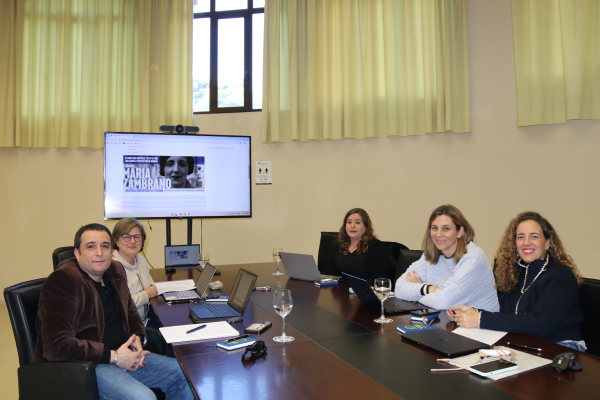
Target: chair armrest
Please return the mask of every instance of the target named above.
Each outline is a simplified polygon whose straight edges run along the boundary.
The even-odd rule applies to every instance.
[[[148,340],[145,348],[151,352],[156,354],[163,355],[167,355],[167,345],[159,330],[154,328],[146,327],[146,332]]]
[[[60,362],[49,362],[28,364],[21,366],[18,370],[19,396],[20,400],[38,399],[85,400],[99,400],[95,366],[92,362],[86,361],[62,361]]]

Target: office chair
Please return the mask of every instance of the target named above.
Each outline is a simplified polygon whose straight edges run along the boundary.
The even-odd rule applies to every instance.
[[[69,259],[75,257],[74,252],[75,246],[67,246],[65,247],[60,247],[54,250],[52,254],[52,258],[54,270],[58,269],[62,264]]]
[[[91,361],[68,361],[32,363],[37,336],[35,324],[40,294],[45,278],[21,283],[4,289],[4,295],[14,334],[19,358],[18,380],[20,400],[40,399],[57,400],[99,400],[95,366]],[[165,399],[164,393],[158,389],[151,389],[159,399]]]
[[[321,232],[321,236],[318,254],[318,258],[317,263],[319,271],[322,272],[325,270],[328,260],[332,251],[338,245],[339,241],[339,232]]]
[[[387,250],[388,254],[389,262],[388,277],[392,282],[392,290],[394,290],[395,284],[395,277],[397,268],[398,260],[400,256],[400,250],[408,250],[408,247],[402,244],[395,242],[383,242]]]
[[[402,249],[399,256],[395,275],[394,282],[396,282],[399,277],[404,274],[410,265],[414,262],[420,259],[423,254],[423,250],[410,250]]]
[[[599,317],[600,313],[600,280],[588,278],[584,278],[584,281],[581,285],[579,291],[579,305],[581,310],[584,315],[584,320],[581,325],[581,331],[583,339],[586,342],[587,348],[586,352],[600,357],[600,321]]]

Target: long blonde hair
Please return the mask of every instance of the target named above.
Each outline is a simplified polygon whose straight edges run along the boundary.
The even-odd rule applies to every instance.
[[[437,263],[442,252],[438,250],[433,241],[430,234],[432,222],[439,216],[445,215],[451,218],[458,232],[462,226],[463,230],[463,235],[458,239],[457,248],[453,258],[455,263],[458,264],[463,255],[467,252],[466,247],[474,238],[475,234],[474,230],[459,209],[452,205],[443,205],[436,208],[432,213],[429,219],[425,234],[423,241],[423,249],[426,261],[433,264]]]
[[[551,224],[537,212],[527,211],[517,215],[510,223],[506,229],[500,243],[500,246],[495,256],[497,265],[495,270],[497,289],[502,292],[511,292],[516,286],[520,273],[520,269],[517,264],[518,254],[516,246],[516,232],[517,228],[521,223],[529,220],[537,222],[541,227],[545,239],[550,243],[547,252],[554,263],[565,265],[571,269],[579,284],[583,283],[583,279],[576,265],[571,257],[566,252],[559,237]]]

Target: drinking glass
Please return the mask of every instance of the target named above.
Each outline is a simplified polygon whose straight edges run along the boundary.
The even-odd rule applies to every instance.
[[[274,297],[273,304],[275,310],[282,318],[283,324],[282,331],[282,335],[274,337],[273,340],[277,342],[286,342],[293,341],[295,337],[287,336],[285,333],[285,317],[292,311],[293,303],[290,289],[279,289],[275,291]]]
[[[384,312],[384,302],[388,297],[390,293],[391,289],[391,283],[390,279],[384,278],[376,278],[374,286],[376,295],[381,302],[381,317],[373,321],[380,323],[389,323],[394,320],[385,317]]]
[[[279,276],[284,275],[284,274],[280,272],[279,267],[279,263],[281,259],[280,255],[279,253],[283,251],[281,248],[275,248],[272,253],[274,261],[278,262],[277,263],[277,272],[272,274],[273,275]]]
[[[200,255],[200,259],[199,261],[202,268],[203,270],[206,264],[206,263],[210,261],[210,258],[209,253],[201,253]]]

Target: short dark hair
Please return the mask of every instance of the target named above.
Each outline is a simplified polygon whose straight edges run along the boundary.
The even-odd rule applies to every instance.
[[[139,227],[142,237],[142,245],[140,251],[143,251],[144,247],[144,243],[146,239],[146,233],[143,225],[136,219],[127,217],[122,219],[117,223],[113,229],[112,235],[113,241],[113,248],[119,250],[118,245],[118,238],[123,235],[128,233],[135,227]]]
[[[105,231],[108,235],[110,239],[112,248],[113,244],[113,239],[110,230],[105,226],[101,224],[96,223],[92,223],[83,226],[76,232],[74,240],[74,247],[80,251],[81,237],[85,231]]]
[[[165,176],[164,170],[167,160],[172,157],[185,157],[183,156],[159,156],[159,160],[160,168],[159,173],[161,176]],[[195,162],[194,157],[188,156],[187,155],[186,160],[188,168],[188,174],[186,175],[189,175],[193,173],[195,168]]]

